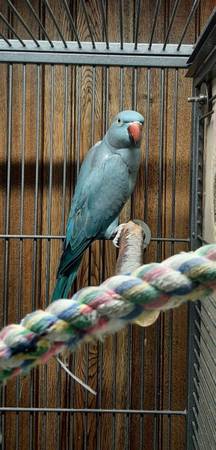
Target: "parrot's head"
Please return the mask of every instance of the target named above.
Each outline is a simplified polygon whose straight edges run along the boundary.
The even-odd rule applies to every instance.
[[[143,116],[139,113],[135,111],[131,110],[126,110],[118,113],[113,120],[112,124],[107,132],[106,137],[109,143],[114,147],[118,148],[139,147],[142,135],[142,130],[144,122]]]

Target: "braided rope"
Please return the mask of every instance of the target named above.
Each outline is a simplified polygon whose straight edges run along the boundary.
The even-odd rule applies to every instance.
[[[77,292],[70,300],[66,299],[58,300],[50,304],[46,310],[38,310],[25,316],[19,325],[13,324],[2,329],[0,333],[0,381],[5,380],[20,373],[27,374],[31,368],[40,363],[46,363],[49,358],[67,349],[71,351],[82,342],[90,339],[100,338],[106,334],[116,331],[135,319],[146,311],[162,311],[176,307],[187,301],[193,301],[204,298],[216,290],[216,243],[199,248],[196,252],[181,253],[171,257],[161,263],[152,263],[141,266],[130,274],[113,276],[97,287],[87,287]]]

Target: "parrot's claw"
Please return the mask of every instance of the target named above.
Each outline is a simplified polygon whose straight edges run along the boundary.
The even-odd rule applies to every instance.
[[[116,228],[115,232],[116,234],[112,242],[113,242],[114,246],[118,248],[119,248],[119,241],[122,231],[126,224],[124,223],[122,224],[121,224]]]

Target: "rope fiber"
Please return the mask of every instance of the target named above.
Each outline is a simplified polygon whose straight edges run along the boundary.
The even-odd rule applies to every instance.
[[[216,244],[211,244],[202,247],[194,252],[180,253],[165,260],[161,263],[153,263],[142,265],[130,274],[113,276],[97,287],[87,287],[80,290],[70,299],[60,299],[50,304],[45,311],[38,310],[27,315],[23,318],[20,324],[12,324],[2,329],[0,333],[0,381],[4,381],[19,374],[27,374],[35,365],[47,362],[50,357],[66,350],[72,351],[82,342],[102,338],[106,335],[117,331],[149,311],[163,311],[177,307],[186,302],[204,299],[216,290]]]

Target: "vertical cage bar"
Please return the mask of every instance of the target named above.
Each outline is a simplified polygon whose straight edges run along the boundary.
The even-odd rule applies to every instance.
[[[169,322],[168,324],[169,330],[168,353],[168,409],[172,411],[172,373],[173,367],[172,358],[173,338],[173,311],[170,311],[169,314],[168,318]],[[167,450],[171,450],[172,427],[172,416],[168,415],[168,423],[167,444]]]
[[[201,107],[194,102],[192,112],[192,143],[191,166],[191,170],[190,201],[191,217],[190,226],[191,250],[198,248],[200,244],[199,236],[201,235],[199,216],[199,212],[201,208],[202,202],[202,193],[201,191],[202,185],[200,185],[201,179],[199,176],[199,164],[201,168],[202,166],[203,151],[204,125],[203,121],[198,120],[202,115]],[[199,95],[199,91],[195,90],[195,95]]]
[[[158,18],[160,5],[161,4],[161,0],[157,0],[156,6],[155,9],[154,17],[152,27],[149,43],[148,50],[151,50],[152,45],[153,41],[154,35],[156,24]]]
[[[47,33],[46,30],[43,25],[41,21],[35,11],[30,1],[31,0],[25,0],[25,1],[32,13],[41,30],[43,31],[44,35],[50,44],[50,45],[53,49],[54,45],[53,42],[52,42]]]
[[[4,23],[10,32],[14,34],[19,41],[22,46],[25,47],[25,43],[24,42],[17,33],[14,29],[10,24],[8,20],[4,17],[2,13],[0,11],[0,18]]]
[[[67,144],[68,116],[68,99],[69,101],[68,94],[68,67],[66,64],[62,69],[63,71],[64,83],[64,94],[63,107],[64,111],[63,118],[63,159],[62,182],[62,200],[61,223],[61,234],[64,235],[65,231],[65,209],[66,193],[67,171],[68,146]],[[58,408],[61,404],[61,395],[62,373],[62,369],[57,362],[56,369],[57,372],[56,397]],[[57,440],[56,444],[58,449],[60,450],[62,445],[61,440],[61,426],[62,418],[60,414],[56,415],[57,429]]]
[[[145,127],[146,133],[145,148],[145,152],[144,175],[145,173],[144,182],[144,222],[148,221],[148,174],[149,154],[150,132],[150,106],[151,84],[151,69],[147,68],[146,75],[147,94],[146,117],[146,122]],[[140,333],[141,345],[140,362],[140,366],[143,374],[144,373],[145,353],[144,340],[145,342],[145,328],[142,327]],[[145,442],[144,419],[144,417],[141,413],[140,418],[140,450],[144,449]],[[144,376],[142,379],[140,389],[140,408],[144,410]]]
[[[75,152],[76,164],[76,171],[75,184],[77,183],[77,179],[79,174],[81,161],[80,162],[81,140],[81,126],[82,104],[82,88],[83,70],[83,66],[80,66],[76,67],[76,84],[75,101],[76,103],[75,110],[77,118],[76,125],[76,148]],[[72,372],[73,372],[76,366],[76,355],[73,356]],[[72,432],[75,428],[75,418],[73,415],[73,421],[71,429],[71,438],[72,436]],[[74,395],[75,389],[75,384],[76,383],[72,382],[73,395]],[[75,288],[77,288],[77,280],[75,280]]]
[[[92,44],[92,48],[94,49],[96,48],[95,43],[94,37],[93,35],[92,26],[87,9],[85,3],[85,1],[83,0],[81,0],[82,5],[85,17],[89,32]]]
[[[132,109],[136,110],[137,108],[137,82],[138,78],[137,67],[133,68],[132,85]]]
[[[100,5],[102,20],[103,30],[105,38],[106,46],[107,49],[109,49],[109,42],[108,35],[107,24],[105,11],[104,2],[103,0],[100,0]]]
[[[53,171],[53,129],[55,100],[54,96],[55,94],[54,90],[55,78],[55,67],[53,64],[51,67],[51,102],[50,107],[51,105],[50,114],[50,134],[49,157],[49,185],[48,189],[47,208],[47,232],[50,237],[51,234],[51,220],[52,198],[52,193]],[[49,239],[47,240],[46,255],[46,291],[45,296],[46,302],[46,306],[48,306],[49,302],[50,275],[50,267],[51,245],[51,240]]]
[[[50,106],[50,132],[49,155],[49,181],[47,197],[47,231],[48,235],[51,235],[51,220],[52,198],[52,191],[53,169],[53,127],[54,117],[55,95],[54,89],[55,83],[55,67],[53,64],[51,67],[51,83]],[[49,238],[46,243],[46,265],[45,269],[46,273],[45,294],[45,305],[48,306],[49,302],[50,275],[50,268],[51,246],[51,239]],[[46,450],[47,446],[47,415],[48,414],[44,413],[43,418],[43,434],[42,449]],[[47,390],[48,384],[48,379],[47,366],[45,366],[43,371],[44,377],[44,385],[43,392],[44,404],[47,404],[48,400]]]
[[[12,12],[9,8],[8,6],[7,11],[7,18],[9,23],[11,24],[13,21],[13,17]],[[13,29],[7,29],[7,34],[8,32],[7,36],[11,39],[15,38],[14,37],[14,34],[12,30]]]
[[[112,396],[112,406],[115,410],[116,406],[116,397],[117,375],[116,369],[117,357],[117,337],[115,334],[113,337],[112,343],[113,347],[112,354],[112,381],[113,385]],[[123,90],[124,82],[124,68],[120,66],[119,71],[119,82],[120,86],[119,105],[119,111],[123,110],[124,97],[123,93],[124,89]],[[112,448],[115,450],[116,448],[116,416],[117,415],[113,414],[112,419]]]
[[[103,124],[103,136],[104,136],[108,128],[109,124],[109,67],[105,66],[104,71],[103,93],[103,113],[104,117]],[[101,283],[105,278],[105,268],[106,270],[105,264],[106,254],[105,241],[101,241],[100,244],[101,253],[103,256],[101,263]]]
[[[10,48],[12,45],[8,39],[4,36],[2,32],[0,32],[0,35],[3,40],[7,43]]]
[[[124,91],[123,87],[124,83],[124,67],[120,67],[120,110],[123,110],[124,108]]]
[[[26,66],[24,63],[22,70],[22,110],[21,117],[22,115],[21,122],[22,122],[21,129],[21,156],[20,154],[21,160],[21,185],[20,206],[20,233],[22,236],[23,232],[24,210],[24,194],[25,172],[25,134],[26,112]],[[17,319],[18,323],[21,319],[22,315],[21,303],[22,297],[22,284],[23,262],[23,241],[21,238],[19,246],[19,264],[18,287],[18,299],[17,303],[18,307],[17,315]]]
[[[132,73],[132,84],[131,88],[132,94],[132,110],[137,110],[137,88],[138,76],[138,72],[136,67],[134,67]],[[130,216],[133,220],[134,216],[134,195],[132,192],[131,201],[131,209]]]
[[[116,366],[117,360],[116,356],[117,350],[117,337],[115,334],[112,339],[113,348],[112,353],[112,382],[113,386],[112,395],[112,408],[115,409],[116,407]],[[116,415],[112,415],[112,448],[115,449],[116,447]]]
[[[20,205],[20,234],[23,234],[24,205],[24,194],[25,172],[25,133],[26,111],[26,65],[24,64],[22,68],[22,101],[21,124],[21,147],[20,152],[21,164],[21,168]],[[22,315],[22,310],[21,306],[22,302],[22,296],[23,282],[22,278],[23,272],[23,241],[24,240],[20,239],[19,246],[19,257],[18,280],[17,303],[17,322],[20,322]],[[19,377],[16,380],[16,405],[19,406],[20,394],[20,390],[21,386]],[[19,413],[16,416],[16,449],[18,450],[19,446]]]
[[[119,0],[119,15],[120,31],[120,47],[122,51],[123,49],[124,45],[123,28],[124,30],[123,15],[123,1],[125,0]]]
[[[116,397],[117,375],[116,369],[117,357],[117,337],[115,334],[113,337],[112,345],[113,343],[112,358],[112,381],[113,385],[112,396],[112,406],[115,410],[116,406]],[[124,67],[120,67],[119,70],[119,82],[120,86],[119,99],[119,109],[120,111],[124,109]],[[116,416],[117,415],[113,414],[112,419],[112,448],[115,450],[116,448]],[[120,7],[122,7],[122,2],[120,2]]]
[[[146,128],[145,126],[146,134],[146,140],[145,147],[146,145],[145,154],[145,164],[144,171],[145,175],[144,188],[144,221],[147,222],[148,220],[148,177],[149,157],[150,136],[150,102],[151,82],[151,69],[147,68],[147,100],[146,121]]]
[[[35,153],[36,151],[35,172],[35,184],[34,207],[34,227],[33,231],[34,235],[37,235],[38,227],[38,215],[39,193],[39,162],[41,154],[40,147],[41,149],[41,65],[35,66],[36,72],[36,132],[36,146]],[[35,295],[36,297],[35,289],[36,285],[37,255],[37,240],[35,239],[33,243],[33,250],[32,273],[32,310],[36,309],[36,300]]]
[[[188,16],[183,30],[178,44],[177,49],[179,51],[181,46],[186,33],[189,25],[190,25],[191,20],[199,5],[201,0],[195,0],[193,4],[190,12]]]
[[[83,349],[84,365],[84,369],[85,383],[88,384],[89,368],[88,366],[89,362],[89,345],[90,344],[86,343]],[[88,446],[88,439],[87,435],[88,431],[88,414],[84,414],[83,419],[84,436],[83,441],[83,450],[87,450]],[[90,278],[90,284],[87,285],[91,285],[91,245],[88,249],[88,281]],[[88,408],[88,406],[89,394],[87,389],[85,389],[84,394],[84,408]],[[93,102],[91,113],[91,126],[93,125],[94,126],[92,122],[94,117],[95,111],[95,100],[96,99],[92,98],[92,104]],[[94,71],[95,67],[93,68],[92,69],[92,94],[93,96],[93,91],[95,91],[95,75]],[[94,137],[93,131],[91,134],[92,141]]]
[[[63,120],[64,126],[63,124],[64,129],[63,134],[63,163],[62,184],[62,204],[61,225],[61,234],[64,235],[65,231],[65,210],[66,192],[66,188],[67,164],[68,150],[67,139],[68,121],[67,116],[68,118],[68,100],[69,102],[68,93],[68,67],[66,64],[64,67],[64,116]]]
[[[176,218],[175,209],[176,187],[176,161],[177,139],[177,125],[178,103],[178,69],[176,69],[174,75],[174,84],[173,113],[173,138],[172,161],[172,206],[171,229],[171,236],[174,240],[171,243],[171,255],[174,255],[175,245],[174,238],[175,234],[175,226]],[[168,323],[169,330],[168,353],[168,409],[171,410],[172,408],[172,372],[173,368],[172,359],[173,337],[173,311],[170,311],[168,316],[169,324]],[[171,450],[172,424],[172,416],[168,415],[168,425],[167,446],[167,450]]]
[[[165,79],[164,81],[165,76],[164,69],[161,69],[160,74],[160,114],[159,137],[159,157],[158,180],[158,206],[157,229],[157,237],[162,237],[162,232],[163,204],[163,182],[164,174],[163,176],[164,164],[164,105],[165,95],[164,97]],[[162,242],[157,242],[157,260],[160,261],[162,257]]]
[[[76,159],[77,163],[76,168],[76,178],[75,182],[77,182],[78,174],[79,176],[80,164],[80,140],[81,120],[81,96],[82,76],[82,66],[78,66],[76,69],[76,103],[77,123],[77,136],[76,155]]]
[[[172,26],[174,21],[178,6],[180,0],[176,0],[174,5],[173,8],[172,14],[170,19],[168,27],[164,41],[163,50],[167,49],[166,48],[167,43],[168,41]]]
[[[109,68],[107,65],[105,68],[105,128],[104,132],[105,134],[109,126]]]
[[[94,145],[95,141],[95,119],[96,97],[96,68],[94,65],[92,68],[92,97],[91,118],[91,147]],[[88,385],[89,379],[89,369],[88,371],[89,363],[89,344],[86,344],[86,360],[85,381]],[[88,285],[92,285],[91,277],[92,261],[91,247],[90,245],[88,252],[88,259],[89,263],[88,272]],[[89,399],[89,395],[87,389],[85,392],[85,408],[88,408]],[[86,415],[85,418],[85,424],[86,432],[87,434],[88,426],[88,415]],[[87,450],[87,439],[85,439],[84,446],[85,444],[84,450]]]
[[[140,13],[141,7],[141,0],[137,0],[136,16],[135,23],[135,36],[134,40],[135,46],[134,44],[134,49],[137,50],[138,44],[139,28]]]
[[[109,69],[106,65],[103,69],[103,80],[102,84],[103,94],[103,125],[102,134],[104,135],[107,131],[109,119]],[[100,341],[98,344],[98,363],[97,384],[98,386],[97,407],[101,409],[102,399],[103,373],[103,345]],[[100,256],[100,262],[99,269],[100,277],[99,281],[100,283],[104,280],[105,276],[105,260],[106,256],[105,251],[105,242],[100,240],[99,245],[101,258]],[[97,417],[97,450],[101,450],[101,416],[100,413]]]
[[[160,375],[161,369],[161,350],[162,344],[161,346],[162,324],[162,320],[161,316],[160,316],[157,321],[156,326],[156,338],[155,359],[155,365],[156,369],[155,376],[155,409],[158,410],[160,409],[160,396],[161,394],[160,389],[161,379]],[[155,414],[154,419],[153,444],[153,449],[155,450],[159,450],[160,434],[159,436],[160,430],[160,424],[161,418]]]
[[[67,48],[67,44],[60,29],[57,21],[52,9],[51,8],[49,3],[48,0],[43,0],[44,3],[51,17],[56,29],[57,30],[60,37],[63,43],[65,48]]]
[[[10,0],[7,0],[7,2],[9,5],[11,9],[18,19],[24,28],[32,39],[38,48],[40,45],[38,41],[35,38],[27,24],[25,22],[20,14],[13,4]]]
[[[9,63],[8,70],[7,95],[8,102],[7,100],[7,143],[6,150],[7,172],[6,192],[5,209],[5,234],[9,234],[10,220],[10,201],[11,179],[11,163],[12,141],[12,109],[13,87],[13,65]],[[7,325],[8,319],[8,287],[9,265],[9,240],[5,238],[4,257],[4,266],[5,270],[4,275],[3,302],[3,326]],[[2,450],[6,449],[5,448],[5,415],[1,414]],[[1,401],[2,405],[5,405],[7,387],[3,385],[1,395]]]
[[[74,129],[74,139],[73,141],[75,149],[75,154],[76,168],[74,173],[73,182],[73,192],[75,187],[79,173],[80,167],[80,141],[81,119],[81,97],[82,75],[82,66],[76,66],[74,70],[74,80],[75,78],[74,87],[74,98],[75,106],[74,111],[76,118]],[[74,445],[73,436],[76,424],[75,423],[75,418],[74,414],[73,414],[69,423],[68,444],[68,448],[74,449]],[[70,378],[69,385],[71,395],[70,398],[70,403],[69,403],[72,408],[74,407],[74,402],[75,384],[74,379]],[[73,354],[70,359],[71,359],[71,363],[70,370],[75,374],[76,360],[76,354]],[[77,278],[74,283],[74,289],[77,290]]]
[[[143,326],[140,331],[140,341],[141,345],[140,346],[140,363],[141,371],[142,377],[141,375],[140,394],[140,408],[144,410],[144,375],[143,377],[144,371],[145,351],[144,345],[146,333],[145,334],[145,329]],[[140,450],[142,450],[144,447],[145,442],[144,438],[145,434],[144,427],[144,418],[143,414],[140,414],[139,420],[140,424],[139,437],[140,435],[140,444],[139,446]]]
[[[72,29],[78,44],[79,48],[83,48],[82,47],[78,33],[72,16],[67,2],[66,0],[63,0],[65,7],[66,12],[68,16],[70,23]]]
[[[96,68],[97,67],[93,66],[92,71],[92,100],[91,119],[91,148],[94,144],[95,140],[95,105],[96,81]],[[88,261],[89,259],[88,278],[88,285],[91,285],[91,265],[92,261],[91,254],[91,247],[90,245],[88,252],[89,256]]]
[[[41,100],[41,68],[40,64],[35,66],[36,88],[36,138],[35,155],[36,153],[35,162],[35,184],[34,207],[34,226],[33,231],[34,235],[37,235],[38,223],[39,183],[39,162],[41,154]],[[38,243],[37,239],[34,239],[33,244],[32,269],[32,295],[31,302],[32,310],[36,310],[36,285],[38,284],[37,275],[37,259]],[[36,414],[32,413],[29,418],[29,449],[33,449],[34,441],[34,431],[35,415]],[[33,371],[30,375],[30,406],[33,407],[34,406],[35,386],[36,386],[35,381],[36,381],[35,372]]]
[[[165,97],[164,93],[165,87],[165,74],[164,69],[161,69],[160,74],[160,113],[159,136],[159,151],[158,184],[158,207],[157,230],[157,237],[162,237],[163,204],[163,190],[164,150],[164,105]],[[161,351],[162,345],[161,341],[162,335],[162,317],[160,316],[156,324],[156,341],[155,364],[156,369],[155,376],[155,409],[160,409],[160,404],[161,366]],[[160,435],[159,437],[161,418],[158,416],[154,416],[154,441],[153,446],[154,450],[159,449],[159,445]],[[162,257],[162,242],[158,241],[157,244],[157,261],[161,261]]]
[[[93,66],[92,71],[92,103],[91,120],[91,146],[93,146],[95,141],[95,108],[96,100],[95,96],[96,92],[96,68],[97,67]]]
[[[127,409],[131,409],[132,393],[132,357],[133,335],[133,329],[132,325],[128,325],[128,346],[127,369],[127,381],[128,379],[127,388]],[[131,101],[133,110],[137,110],[137,90],[138,74],[136,66],[132,72],[132,96]],[[131,431],[131,416],[128,414],[125,419],[126,421],[126,429],[125,448],[128,450],[132,450],[131,447],[130,437]],[[134,197],[132,193],[131,206],[131,211],[130,215],[133,219],[134,215]]]
[[[55,99],[55,67],[53,64],[51,67],[51,102],[50,107],[51,105],[50,116],[50,134],[49,157],[49,182],[47,208],[47,231],[48,235],[51,235],[51,221],[52,199],[52,195],[53,173],[53,140],[54,124],[53,126],[54,121]],[[49,303],[49,291],[50,269],[50,262],[51,242],[48,238],[47,244],[47,248],[46,271],[46,305],[50,304]]]
[[[127,375],[126,398],[126,408],[130,410],[131,404],[131,385],[132,379],[131,381],[132,363],[132,346],[133,334],[132,325],[128,325],[127,330],[128,328],[127,345]],[[135,107],[137,100],[137,70],[135,67],[132,71],[131,100],[131,109],[135,109]],[[130,440],[131,418],[128,413],[125,417],[125,449],[130,450]],[[130,216],[134,215],[133,214],[133,195],[131,201],[130,212]]]
[[[132,379],[131,381],[132,361],[132,346],[133,334],[132,325],[128,325],[128,345],[127,366],[127,401],[126,408],[129,409],[131,408],[131,385]],[[131,422],[130,424],[131,418],[129,414],[127,414],[125,418],[126,423],[125,432],[126,430],[125,443],[125,449],[130,450],[130,437]]]
[[[7,123],[7,146],[6,150],[7,170],[6,200],[5,215],[5,234],[9,234],[10,216],[10,198],[11,176],[11,162],[12,140],[12,94],[13,72],[13,66],[11,63],[8,68],[8,100]],[[5,266],[4,287],[4,308],[3,321],[3,325],[6,325],[8,320],[8,274],[9,242],[7,238],[5,241],[4,268]]]
[[[175,70],[174,91],[174,103],[173,107],[174,111],[173,120],[173,142],[172,163],[172,208],[171,229],[171,237],[174,239],[175,235],[176,210],[175,209],[176,187],[176,160],[177,138],[177,125],[178,103],[178,69]],[[171,254],[174,254],[174,244],[175,246],[174,240],[171,243]]]

